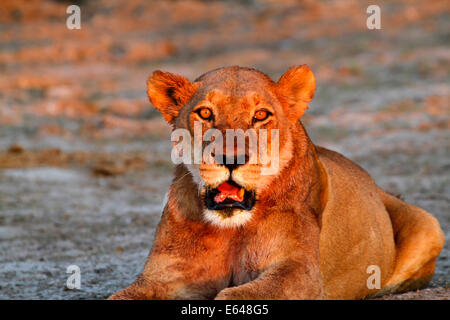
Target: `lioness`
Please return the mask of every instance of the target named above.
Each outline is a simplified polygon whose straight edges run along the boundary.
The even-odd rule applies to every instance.
[[[352,299],[422,288],[429,282],[434,272],[436,258],[444,245],[444,236],[438,222],[430,213],[390,195],[377,186],[368,173],[343,155],[312,144],[300,120],[315,92],[315,77],[307,65],[292,67],[276,83],[259,70],[234,66],[209,71],[193,82],[172,73],[155,71],[148,81],[148,95],[152,103],[174,128],[184,128],[193,133],[194,121],[200,121],[204,130],[214,128],[226,134],[228,129],[279,129],[279,165],[275,174],[263,175],[260,171],[271,163],[218,163],[180,164],[176,166],[175,175],[149,257],[139,278],[128,287],[113,294],[110,299]],[[379,285],[367,279],[378,270]],[[246,151],[235,149],[233,155]]]

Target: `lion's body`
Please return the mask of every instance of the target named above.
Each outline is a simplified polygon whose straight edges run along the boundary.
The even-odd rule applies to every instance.
[[[174,128],[184,128],[192,134],[194,121],[199,121],[204,128],[214,128],[224,131],[231,129],[278,129],[280,138],[279,166],[275,174],[269,177],[261,174],[263,165],[247,164],[229,166],[223,164],[177,165],[166,205],[145,267],[139,278],[131,285],[113,295],[114,299],[359,299],[369,296],[418,288],[427,284],[434,272],[434,262],[443,246],[444,237],[436,219],[422,209],[406,203],[386,193],[378,187],[367,172],[338,153],[316,146],[312,143],[298,118],[302,115],[313,95],[315,86],[313,74],[305,65],[291,69],[276,83],[260,72],[252,69],[235,67],[219,69],[206,74],[193,83],[182,77],[167,73],[155,72],[149,81],[148,93],[152,102]],[[208,206],[208,191],[225,185],[255,196],[254,205],[246,209],[230,209],[225,216],[221,210]],[[265,117],[259,122],[252,117],[258,109]],[[198,110],[205,110],[215,117],[201,118]]]
[[[325,168],[328,176],[328,200],[322,215],[322,224],[320,236],[320,260],[326,297],[332,299],[357,299],[370,295],[390,293],[420,288],[428,283],[434,271],[434,261],[441,249],[444,240],[437,221],[430,214],[419,208],[404,202],[386,193],[378,187],[364,170],[338,153],[318,147],[319,157]],[[374,270],[366,268],[372,265],[379,266],[382,290],[370,290],[365,283]],[[400,221],[402,215],[404,222]]]
[[[381,284],[384,284],[390,275],[395,262],[395,246],[392,227],[389,216],[377,192],[377,187],[368,174],[359,167],[339,154],[318,147],[319,158],[327,173],[328,183],[327,201],[321,217],[320,248],[320,261],[325,290],[325,295],[329,298],[348,299],[363,298],[372,291],[366,285],[367,280],[371,273],[367,273],[367,268],[372,265],[380,267]]]

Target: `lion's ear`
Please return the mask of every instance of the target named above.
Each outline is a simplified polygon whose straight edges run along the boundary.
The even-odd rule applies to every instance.
[[[182,106],[184,106],[193,96],[197,89],[197,84],[191,82],[187,79],[181,76],[170,73],[156,70],[148,80],[147,85],[147,93],[150,100],[154,106],[163,116],[167,122],[173,124]]]
[[[281,101],[285,107],[289,117],[296,121],[297,119],[301,117],[308,108],[307,103],[311,101],[313,98],[315,90],[315,78],[313,73],[307,65],[291,67],[287,72],[282,75],[277,84],[277,91]]]

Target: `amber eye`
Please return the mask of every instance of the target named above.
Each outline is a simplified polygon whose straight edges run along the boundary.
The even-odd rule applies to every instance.
[[[197,112],[200,117],[205,120],[210,120],[212,117],[212,112],[209,108],[203,107],[205,108],[200,108]]]
[[[270,114],[268,111],[264,110],[260,109],[262,110],[258,110],[255,112],[254,119],[256,121],[263,121],[263,120],[267,119]]]

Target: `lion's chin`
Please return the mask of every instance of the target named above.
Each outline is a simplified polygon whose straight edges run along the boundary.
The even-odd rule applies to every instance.
[[[246,210],[234,208],[228,208],[230,209],[216,210],[212,210],[208,209],[204,210],[204,216],[205,220],[214,225],[218,227],[225,228],[232,228],[242,226],[246,224],[252,217],[252,210]]]

